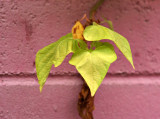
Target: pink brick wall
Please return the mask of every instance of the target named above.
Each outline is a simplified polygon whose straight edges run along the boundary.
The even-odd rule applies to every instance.
[[[0,119],[79,119],[78,113],[76,109],[77,98],[82,84],[80,77],[74,67],[68,64],[69,56],[68,56],[63,64],[57,68],[51,71],[51,75],[46,84],[42,93],[40,94],[39,92],[34,63],[36,51],[57,40],[63,35],[70,32],[75,20],[80,19],[85,12],[86,14],[97,0],[26,0],[0,0]],[[160,53],[160,6],[160,0],[106,0],[97,12],[99,16],[103,15],[113,21],[115,30],[124,36],[129,40],[131,47],[136,70],[134,71],[131,66],[116,47],[116,52],[118,55],[118,60],[112,64],[107,75],[95,96],[95,102],[96,108],[94,112],[95,119],[160,119],[160,59],[159,51]]]

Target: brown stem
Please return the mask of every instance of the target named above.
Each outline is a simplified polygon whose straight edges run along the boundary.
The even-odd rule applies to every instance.
[[[90,20],[88,19],[86,14],[84,14],[82,18],[79,20],[81,21],[85,19],[86,19],[87,22],[90,22]]]
[[[93,116],[92,111],[93,113],[94,107],[94,97],[91,96],[90,90],[86,83],[84,82],[83,86],[80,93],[79,92],[78,106],[78,110],[79,114],[82,119],[94,119]]]

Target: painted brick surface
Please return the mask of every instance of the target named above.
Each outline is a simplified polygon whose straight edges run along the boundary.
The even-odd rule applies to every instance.
[[[80,119],[78,115],[77,108],[78,93],[82,85],[82,82],[79,77],[70,76],[65,78],[61,77],[54,77],[49,79],[46,84],[42,93],[39,93],[37,81],[33,80],[33,78],[19,78],[21,79],[13,78],[3,78],[4,81],[0,83],[0,119]],[[95,109],[94,113],[95,119],[155,119],[159,119],[160,115],[159,111],[160,109],[160,82],[159,77],[124,77],[120,80],[119,77],[110,77],[110,80],[105,79],[102,84],[95,96]]]
[[[34,63],[36,52],[45,46],[57,40],[62,36],[70,32],[74,22],[82,17],[84,13],[88,13],[91,7],[95,4],[96,0],[16,0],[0,0],[0,119],[79,119],[79,117],[76,109],[77,99],[82,83],[81,79],[74,67],[68,64],[71,55],[67,56],[66,60],[57,68],[52,67],[51,76],[48,80],[41,95],[39,92]],[[160,70],[160,46],[159,48],[160,40],[160,0],[106,0],[97,12],[97,17],[101,17],[102,15],[113,21],[114,29],[127,38],[130,43],[136,70],[134,71],[129,63],[116,47],[115,48],[118,58],[116,62],[112,64],[109,70],[109,74],[103,82],[98,91],[95,97],[96,108],[94,112],[95,119],[160,119],[160,105],[160,82],[159,78]]]
[[[65,0],[61,1],[53,0],[38,0],[40,1],[32,0],[25,1],[13,0],[15,1],[7,0],[0,0],[0,45],[1,43],[0,50],[0,70],[1,74],[8,73],[18,73],[22,72],[29,73],[35,73],[34,61],[36,52],[40,49],[49,44],[59,39],[63,35],[70,32],[75,20],[80,19],[84,13],[88,13],[91,7],[95,2],[91,0]],[[160,57],[159,53],[160,51],[159,45],[160,43],[159,39],[160,35],[160,23],[159,25],[160,16],[159,14],[160,10],[159,6],[160,2],[159,0],[147,0],[143,1],[139,0],[131,1],[133,0],[124,0],[123,2],[120,0],[113,0],[111,1],[105,1],[101,9],[97,12],[99,16],[103,15],[112,20],[116,31],[122,34],[129,40],[133,54],[134,64],[135,62],[136,71],[134,71],[130,65],[121,53],[116,49],[118,56],[118,60],[111,67],[109,71],[111,73],[153,73],[160,73],[160,60],[158,60]],[[63,65],[52,71],[52,73],[61,73],[66,72],[77,73],[74,67],[69,65],[68,62],[69,58],[68,56]]]

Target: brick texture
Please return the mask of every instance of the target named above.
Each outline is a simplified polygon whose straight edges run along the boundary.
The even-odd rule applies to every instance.
[[[82,83],[81,79],[74,67],[68,64],[71,55],[67,56],[66,60],[57,68],[52,67],[51,76],[42,93],[39,93],[34,60],[37,51],[47,45],[57,40],[62,36],[70,32],[74,22],[82,17],[84,13],[88,13],[90,9],[97,0],[26,0],[0,0],[0,93],[0,119],[72,119],[79,118],[76,108],[77,99]],[[102,15],[111,20],[113,23],[115,31],[126,37],[130,43],[136,70],[133,70],[129,63],[116,47],[115,48],[118,58],[116,62],[112,64],[109,70],[108,75],[100,87],[95,98],[96,109],[94,112],[95,119],[156,119],[160,118],[160,105],[160,82],[159,78],[160,74],[160,48],[159,46],[160,42],[159,37],[160,39],[160,0],[106,0],[102,6],[98,10],[96,16],[101,19]]]

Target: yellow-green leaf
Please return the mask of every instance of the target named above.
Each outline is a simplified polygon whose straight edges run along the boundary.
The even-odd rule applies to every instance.
[[[50,71],[53,64],[54,64],[55,67],[59,66],[63,61],[68,54],[72,52],[74,52],[80,49],[78,45],[78,41],[82,47],[83,49],[85,46],[85,44],[83,40],[73,39],[73,37],[71,33],[70,33],[65,36],[62,37],[57,41],[43,48],[37,52],[36,57],[36,66],[37,76],[39,81],[40,87],[40,91],[41,91],[44,84],[45,83]]]
[[[109,68],[110,64],[114,62],[117,58],[116,53],[115,55],[114,49],[112,45],[108,43],[98,47],[94,50],[84,50],[82,49],[78,51],[73,54],[71,60],[69,62],[70,64],[75,66],[78,71],[82,76],[86,82],[90,89],[92,97],[94,95],[104,78]]]
[[[119,49],[124,55],[131,64],[133,67],[134,69],[133,58],[132,60],[132,55],[131,51],[130,46],[126,38],[116,32],[113,31],[108,28],[105,27],[97,24],[95,23],[92,24],[94,25],[91,25],[85,28],[83,35],[84,35],[85,40],[90,41],[98,41],[103,39],[107,39],[113,41]]]

